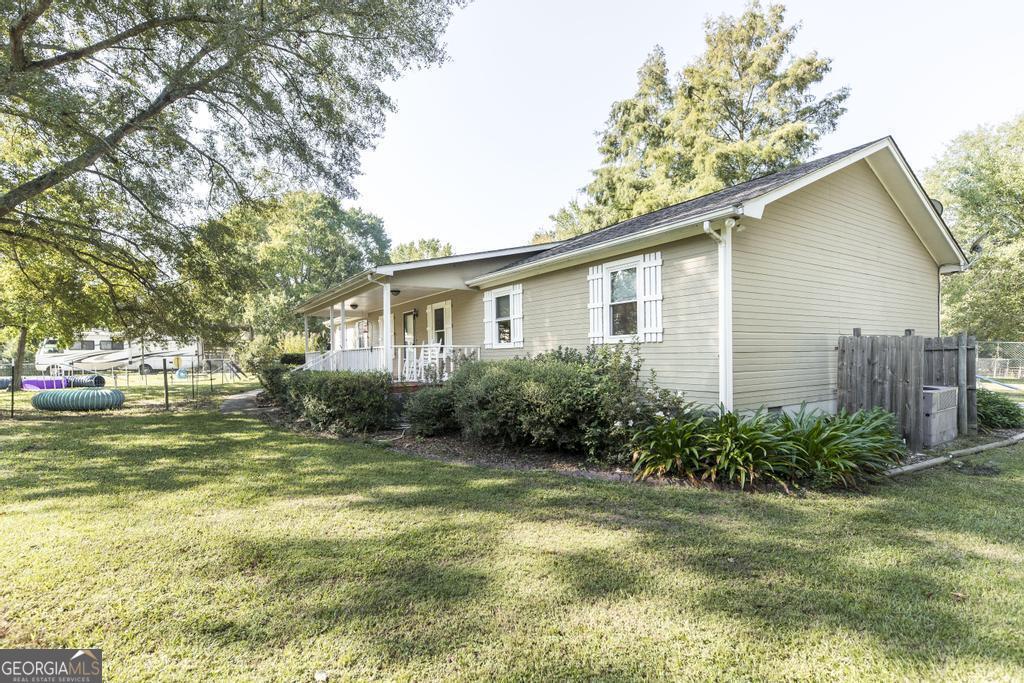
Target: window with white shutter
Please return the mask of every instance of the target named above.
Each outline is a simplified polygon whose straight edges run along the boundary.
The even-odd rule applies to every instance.
[[[591,343],[642,342],[661,342],[663,338],[661,274],[662,264],[660,252],[654,252],[590,267],[588,274],[589,302],[589,335]]]
[[[484,304],[485,348],[523,348],[523,300],[521,283],[484,292]]]

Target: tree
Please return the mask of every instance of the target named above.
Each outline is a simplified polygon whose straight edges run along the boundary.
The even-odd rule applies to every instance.
[[[0,252],[0,330],[7,330],[13,333],[13,389],[19,391],[21,384],[21,370],[25,362],[28,348],[48,337],[57,338],[68,344],[80,330],[110,316],[109,301],[103,289],[103,283],[73,262],[39,259],[31,244],[19,251]]]
[[[258,334],[276,339],[288,331],[298,331],[301,326],[292,311],[299,302],[346,279],[373,264],[386,262],[390,243],[380,218],[356,208],[345,210],[333,199],[320,193],[293,192],[274,199],[240,205],[230,211],[218,222],[224,226],[222,235],[246,234],[249,246],[242,258],[251,262],[257,281],[251,288],[224,299],[222,317],[227,320],[234,320]]]
[[[401,243],[392,247],[389,255],[391,262],[396,263],[449,256],[455,254],[452,245],[447,242],[442,242],[436,238],[422,238],[417,240]]]
[[[598,147],[603,161],[584,191],[584,202],[573,202],[551,216],[553,226],[535,236],[540,241],[574,236],[784,168],[807,158],[814,152],[821,137],[835,129],[849,91],[846,87],[816,98],[813,91],[831,69],[831,60],[814,53],[792,58],[789,51],[801,25],[786,25],[783,5],[769,5],[765,10],[754,0],[739,17],[724,15],[706,22],[705,52],[682,71],[675,84],[671,84],[664,52],[657,46],[638,71],[638,90],[631,98],[614,103]]]
[[[948,330],[970,330],[981,338],[1024,341],[1024,239],[1024,114],[1014,120],[994,128],[983,127],[955,138],[937,162],[925,175],[925,184],[930,194],[945,205],[944,215],[961,244],[973,246],[972,251],[977,254],[966,272],[943,279],[943,327]]]
[[[0,128],[17,153],[0,154],[0,239],[8,249],[35,245],[45,257],[72,261],[101,279],[116,271],[122,277],[105,284],[117,308],[130,306],[138,286],[153,294],[180,279],[179,267],[204,221],[269,186],[279,192],[303,182],[349,196],[360,154],[380,132],[391,103],[379,86],[411,66],[440,62],[444,55],[439,41],[456,0],[365,0],[355,3],[332,0],[233,2],[206,0],[168,0],[161,3],[91,0],[52,4],[52,0],[7,0],[0,8],[7,30],[0,52]]]

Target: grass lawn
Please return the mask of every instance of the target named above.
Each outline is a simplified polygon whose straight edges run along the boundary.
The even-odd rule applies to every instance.
[[[0,422],[0,647],[103,647],[107,680],[310,680],[321,670],[334,679],[705,679],[1024,680],[1024,452],[1021,448],[984,452],[972,462],[994,462],[1000,473],[982,477],[944,467],[875,488],[868,494],[759,495],[581,480],[550,474],[447,465],[374,446],[313,439],[271,429],[255,419],[201,409],[60,418],[35,415]]]

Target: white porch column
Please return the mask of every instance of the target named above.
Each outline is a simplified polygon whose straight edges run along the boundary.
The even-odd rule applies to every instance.
[[[333,353],[336,350],[335,339],[335,330],[334,305],[332,304],[329,309],[329,331],[328,350]]]
[[[391,304],[391,285],[388,281],[382,284],[383,301],[382,312],[382,331],[384,363],[384,370],[390,373],[393,372],[393,338]]]
[[[338,335],[340,336],[338,348],[341,349],[345,349],[347,344],[346,315],[345,303],[343,299],[340,307]]]
[[[304,334],[304,351],[308,356],[309,350],[309,327],[308,316],[303,316]]]

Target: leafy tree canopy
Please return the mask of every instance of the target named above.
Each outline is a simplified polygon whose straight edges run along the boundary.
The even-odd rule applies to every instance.
[[[323,194],[310,192],[292,192],[275,199],[241,205],[228,212],[218,223],[225,235],[248,234],[249,246],[242,259],[251,262],[258,282],[251,289],[223,299],[223,319],[237,321],[258,334],[278,337],[287,331],[302,329],[292,310],[297,303],[348,278],[373,264],[386,262],[390,243],[380,218],[356,208],[344,209],[333,199]]]
[[[813,52],[796,58],[789,53],[800,26],[786,25],[783,5],[762,6],[754,0],[739,17],[724,15],[706,22],[705,52],[672,80],[662,48],[655,48],[638,72],[638,89],[631,98],[614,103],[599,143],[602,162],[580,200],[574,201],[551,216],[552,227],[535,235],[535,242],[571,237],[784,168],[801,161],[814,152],[821,137],[835,129],[849,91],[846,87],[819,97],[812,92],[830,71],[832,61]]]
[[[442,242],[436,238],[422,238],[417,240],[401,243],[391,248],[390,255],[391,262],[396,263],[449,256],[455,254],[452,245],[447,242]]]
[[[940,200],[945,206],[944,216],[962,245],[978,245],[971,266],[966,272],[943,278],[943,325],[946,330],[970,330],[981,338],[1017,341],[1024,341],[1024,236],[1024,114],[1014,120],[996,127],[985,127],[963,134],[952,141],[938,161],[925,175],[925,183],[930,195]]]
[[[239,261],[222,223],[206,220],[249,198],[302,185],[349,196],[360,153],[378,136],[391,103],[380,86],[407,68],[443,60],[440,38],[456,0],[324,0],[240,2],[213,0],[167,0],[159,3],[116,0],[0,0],[0,14],[7,28],[0,44],[0,251],[30,253],[45,261],[72,263],[102,284],[120,318],[141,315],[154,304],[162,309],[158,318],[138,321],[140,328],[167,321],[181,323],[203,313],[203,297],[216,297],[232,278],[218,269]],[[203,291],[208,282],[187,279],[194,275],[214,276],[213,291]],[[174,301],[185,307],[171,311]]]

